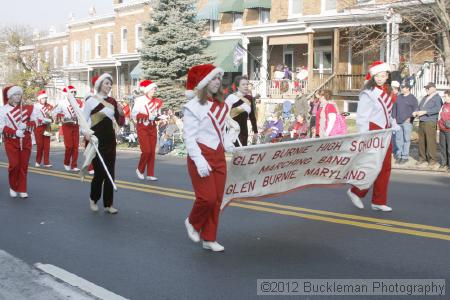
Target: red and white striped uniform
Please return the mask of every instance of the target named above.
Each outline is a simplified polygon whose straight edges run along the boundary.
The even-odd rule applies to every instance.
[[[14,106],[7,104],[0,111],[0,132],[3,134],[5,147],[9,163],[8,171],[10,188],[15,192],[26,193],[27,189],[27,177],[28,165],[32,147],[31,136],[31,132],[34,130],[36,123],[38,111],[31,105],[25,105],[21,107],[20,105]],[[20,138],[16,135],[19,130],[23,130],[24,134],[24,137]]]
[[[378,87],[371,90],[364,89],[359,96],[359,99],[356,117],[356,123],[358,128],[360,132],[365,132],[369,131],[369,123],[372,123],[383,129],[392,127],[393,121],[391,114],[393,107],[393,102],[390,95],[383,89]]]
[[[147,176],[154,177],[154,168],[156,156],[157,130],[155,119],[160,113],[163,103],[161,99],[155,98],[150,99],[145,95],[136,99],[135,104],[133,107],[131,114],[132,119],[137,123],[137,133],[141,152],[141,156],[138,165],[138,170],[143,175],[147,169]]]

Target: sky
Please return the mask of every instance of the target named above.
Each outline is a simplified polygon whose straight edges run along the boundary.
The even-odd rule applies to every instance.
[[[88,17],[88,12],[91,5],[95,7],[97,14],[107,14],[113,12],[113,0],[0,0],[0,27],[15,25],[27,25],[33,28],[37,28],[40,30],[48,30],[52,25],[56,27],[57,31],[64,31],[69,18],[70,13],[73,12],[76,20]]]

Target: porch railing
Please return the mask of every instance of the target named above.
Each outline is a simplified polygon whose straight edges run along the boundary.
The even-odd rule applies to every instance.
[[[346,94],[354,94],[361,90],[364,84],[365,75],[335,75],[331,78],[334,75],[328,74],[315,74],[311,80],[283,80],[251,81],[250,82],[254,91],[258,94],[262,95],[266,94],[268,98],[294,98],[299,95],[311,93],[313,91],[322,86],[323,89],[330,89],[335,95]]]

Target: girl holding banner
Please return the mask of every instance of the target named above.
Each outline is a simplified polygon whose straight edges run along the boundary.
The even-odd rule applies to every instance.
[[[123,126],[125,120],[122,108],[114,98],[108,96],[112,87],[113,80],[110,74],[106,73],[95,79],[93,79],[95,95],[88,97],[86,100],[83,112],[85,118],[89,123],[94,136],[98,141],[98,149],[110,174],[112,179],[114,179],[115,164],[116,156],[116,143],[115,132],[113,126],[114,119],[119,126]],[[90,207],[92,211],[98,211],[97,203],[101,197],[103,188],[103,202],[106,213],[115,214],[119,211],[113,207],[113,185],[106,172],[100,159],[97,154],[92,161],[92,164],[95,172],[91,183],[90,202]],[[83,131],[86,140],[89,141],[93,138],[92,132]]]
[[[3,93],[4,105],[0,111],[0,132],[3,136],[5,147],[9,163],[8,170],[10,190],[10,196],[14,198],[18,195],[22,198],[27,198],[27,179],[28,165],[32,147],[31,134],[35,127],[36,123],[37,112],[32,105],[22,105],[23,89],[17,85],[3,88]]]
[[[186,86],[186,95],[190,100],[183,108],[183,130],[186,148],[188,155],[188,171],[192,181],[196,199],[189,217],[185,220],[185,224],[189,238],[194,242],[198,242],[203,238],[203,248],[215,252],[224,251],[224,247],[216,241],[220,208],[224,192],[227,171],[226,169],[225,152],[233,149],[233,139],[228,137],[225,133],[225,128],[229,119],[231,104],[224,100],[224,96],[221,87],[221,78],[223,74],[223,70],[211,64],[193,66],[189,71]]]
[[[368,80],[359,96],[356,118],[356,122],[359,132],[364,132],[389,128],[393,127],[394,131],[398,126],[395,121],[391,116],[393,105],[391,97],[391,87],[386,83],[388,79],[390,70],[390,65],[380,61],[375,61],[369,68]],[[371,206],[373,210],[378,210],[387,212],[392,211],[391,207],[387,206],[387,195],[391,169],[392,142],[389,146],[385,156],[381,170],[376,179],[373,185],[372,205]],[[347,191],[348,196],[354,205],[363,210],[364,206],[361,200],[368,193],[368,189],[361,190],[354,186]]]

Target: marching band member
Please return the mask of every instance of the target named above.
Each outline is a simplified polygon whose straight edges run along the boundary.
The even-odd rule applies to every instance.
[[[143,80],[140,84],[140,88],[144,94],[136,99],[131,113],[131,117],[136,123],[138,139],[141,151],[140,161],[136,170],[136,173],[139,179],[144,180],[145,169],[147,169],[147,180],[155,181],[158,179],[154,175],[154,168],[156,156],[157,130],[156,121],[160,120],[161,114],[161,108],[163,104],[162,100],[153,96],[158,86],[150,80]]]
[[[50,127],[52,122],[51,118],[51,111],[53,108],[53,106],[47,103],[48,96],[45,90],[41,90],[38,94],[37,98],[38,102],[34,104],[35,109],[38,113],[37,118],[37,126],[34,132],[35,134],[37,149],[35,166],[40,167],[43,156],[44,158],[44,164],[43,166],[48,168],[52,166],[49,160],[51,128]]]
[[[233,119],[239,124],[240,128],[239,141],[242,146],[247,146],[248,142],[248,129],[247,122],[250,118],[253,133],[256,135],[258,134],[257,125],[256,114],[255,116],[256,108],[255,99],[250,95],[248,85],[249,83],[247,78],[242,76],[237,76],[234,82],[238,90],[235,94],[230,94],[227,98],[227,102],[233,103],[230,114]],[[236,142],[235,146],[239,146],[239,142]]]
[[[216,252],[224,251],[224,247],[216,241],[220,208],[224,192],[227,169],[226,171],[225,151],[233,150],[233,142],[225,132],[226,123],[230,120],[235,123],[229,116],[232,103],[225,101],[221,86],[221,78],[223,74],[223,70],[211,64],[193,66],[189,71],[186,86],[186,95],[190,100],[183,108],[183,130],[187,153],[188,172],[191,178],[196,198],[189,217],[185,220],[185,224],[189,238],[194,242],[198,242],[203,239],[203,248]]]
[[[389,76],[390,66],[382,61],[375,61],[369,68],[369,74],[366,78],[370,77],[359,96],[356,118],[356,124],[360,132],[366,132],[376,130],[385,129],[393,127],[395,131],[398,126],[395,121],[391,116],[393,105],[390,87],[386,82]],[[375,181],[373,187],[372,204],[371,206],[373,210],[388,211],[392,211],[391,207],[387,206],[387,193],[391,170],[391,165],[392,143],[389,144],[383,163],[382,168]],[[346,192],[349,198],[356,207],[362,209],[364,206],[361,199],[368,193],[369,189],[361,190],[354,186]]]
[[[3,89],[4,106],[0,111],[0,131],[3,135],[5,147],[9,163],[8,169],[10,190],[10,196],[16,198],[18,193],[20,198],[28,198],[27,189],[27,179],[28,165],[32,147],[31,134],[36,124],[37,111],[35,110],[33,105],[22,105],[23,90],[18,86],[12,86]]]
[[[115,173],[116,147],[116,141],[115,132],[113,126],[113,121],[116,121],[119,126],[123,126],[124,122],[124,113],[122,108],[114,98],[108,96],[112,88],[113,79],[110,74],[105,73],[99,77],[93,78],[95,94],[87,98],[84,104],[83,115],[90,125],[92,132],[83,132],[86,140],[89,141],[93,139],[93,134],[98,142],[98,149],[113,180]],[[92,211],[98,211],[98,207],[97,203],[101,197],[103,188],[103,202],[106,213],[115,214],[119,211],[113,205],[113,186],[97,154],[92,161],[92,164],[95,172],[91,183],[90,200],[90,207]]]
[[[66,171],[78,172],[80,170],[77,168],[78,160],[79,136],[79,127],[75,113],[73,108],[69,102],[67,98],[67,93],[71,92],[74,96],[76,94],[76,90],[71,86],[63,89],[64,97],[56,106],[53,110],[52,115],[55,117],[62,117],[62,130],[64,138],[65,151],[64,162],[64,167]]]

